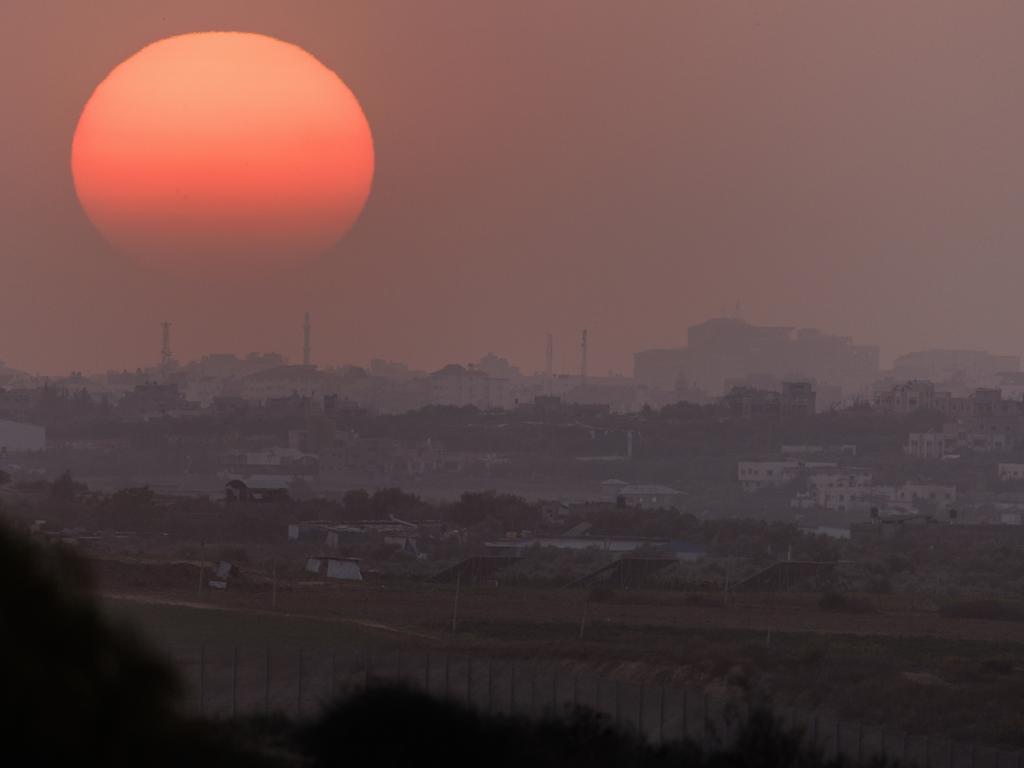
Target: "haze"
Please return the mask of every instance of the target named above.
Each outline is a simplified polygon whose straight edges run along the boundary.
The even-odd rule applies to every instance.
[[[818,326],[882,346],[883,358],[925,346],[965,346],[1019,354],[1022,217],[1024,106],[1017,83],[1024,66],[1019,37],[1024,7],[1004,2],[789,2],[763,6],[747,3],[524,2],[500,5],[453,2],[306,3],[299,14],[287,3],[5,3],[0,10],[6,119],[0,125],[0,357],[19,369],[46,373],[155,364],[160,320],[174,321],[176,353],[185,360],[213,351],[277,351],[298,359],[302,312],[316,316],[318,363],[361,362],[377,355],[427,368],[497,350],[528,370],[543,367],[545,333],[556,336],[556,368],[573,369],[577,330],[590,328],[592,370],[629,370],[636,349],[684,344],[686,326],[740,304],[744,316],[756,323]],[[359,97],[374,131],[379,164],[371,200],[353,232],[323,258],[288,273],[239,285],[169,277],[121,257],[92,229],[75,198],[69,167],[71,139],[79,112],[94,87],[113,66],[149,42],[174,34],[218,27],[262,32],[300,45],[341,75]]]

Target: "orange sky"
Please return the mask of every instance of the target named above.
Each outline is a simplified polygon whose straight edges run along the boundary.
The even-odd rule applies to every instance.
[[[575,332],[590,328],[592,370],[630,369],[634,349],[684,342],[686,325],[739,304],[754,322],[815,325],[882,345],[885,356],[930,345],[967,345],[1020,354],[1024,307],[1018,296],[1024,280],[1024,152],[1024,97],[1017,85],[1024,68],[1024,5],[992,1],[870,0],[854,3],[784,2],[627,3],[599,0],[468,3],[459,1],[291,2],[97,2],[0,4],[5,119],[0,124],[0,358],[18,367],[46,372],[153,364],[158,358],[161,319],[173,320],[175,352],[185,358],[213,351],[277,350],[300,357],[302,312],[313,312],[316,360],[362,362],[376,355],[427,367],[501,351],[528,369],[543,367],[544,333],[556,335],[556,365],[576,368]],[[149,42],[174,34],[217,27],[261,32],[299,44],[337,72],[358,96],[374,131],[378,166],[368,207],[348,238],[322,258],[286,273],[233,286],[165,276],[117,254],[95,232],[75,199],[69,168],[71,138],[83,104],[110,68]]]

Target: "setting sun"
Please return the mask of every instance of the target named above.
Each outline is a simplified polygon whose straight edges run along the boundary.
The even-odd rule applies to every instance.
[[[231,32],[204,32],[171,37],[149,45],[116,67],[96,89],[82,111],[72,145],[72,168],[78,199],[99,231],[121,251],[164,270],[190,274],[233,274],[235,270],[258,271],[316,256],[343,237],[357,219],[369,195],[375,162],[370,127],[356,98],[338,76],[301,48],[263,35]]]

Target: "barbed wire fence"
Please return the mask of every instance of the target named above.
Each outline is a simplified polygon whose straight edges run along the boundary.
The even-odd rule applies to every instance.
[[[561,716],[580,706],[604,715],[610,722],[655,744],[688,739],[705,748],[729,747],[749,713],[749,704],[739,697],[660,684],[630,682],[549,662],[458,656],[442,653],[364,653],[297,650],[288,652],[270,647],[205,646],[172,650],[171,657],[186,680],[189,706],[200,716],[227,719],[244,716],[283,714],[300,719],[316,715],[336,697],[379,683],[401,683],[441,698],[457,700],[483,713],[537,718]],[[801,731],[806,742],[820,750],[827,759],[839,757],[858,765],[883,757],[923,768],[1024,768],[1024,751],[962,742],[943,736],[920,735],[786,706],[770,706],[783,725]]]

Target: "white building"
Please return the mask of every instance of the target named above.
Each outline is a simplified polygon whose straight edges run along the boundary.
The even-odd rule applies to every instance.
[[[45,427],[27,423],[0,420],[0,452],[10,452],[43,451],[46,446],[46,434]]]
[[[305,571],[337,580],[354,581],[362,581],[363,579],[358,559],[352,558],[326,557],[312,557],[307,560]]]
[[[904,451],[907,455],[919,458],[939,459],[955,451],[955,441],[945,432],[930,431],[921,433],[910,433]]]
[[[1020,481],[1024,480],[1024,464],[1020,463],[998,463],[998,474],[999,480],[1004,482],[1009,481]]]
[[[829,509],[842,510],[866,508],[873,506],[878,495],[873,486],[873,475],[870,469],[849,467],[816,472],[808,476],[808,493],[817,506]]]
[[[682,492],[668,486],[652,484],[639,484],[635,485],[625,485],[618,490],[616,498],[621,499],[624,506],[646,509],[683,509],[685,496]]]
[[[950,486],[927,484],[906,483],[896,489],[896,502],[907,505],[912,505],[918,501],[926,501],[933,502],[941,511],[950,508],[956,501],[957,494],[955,486]]]

